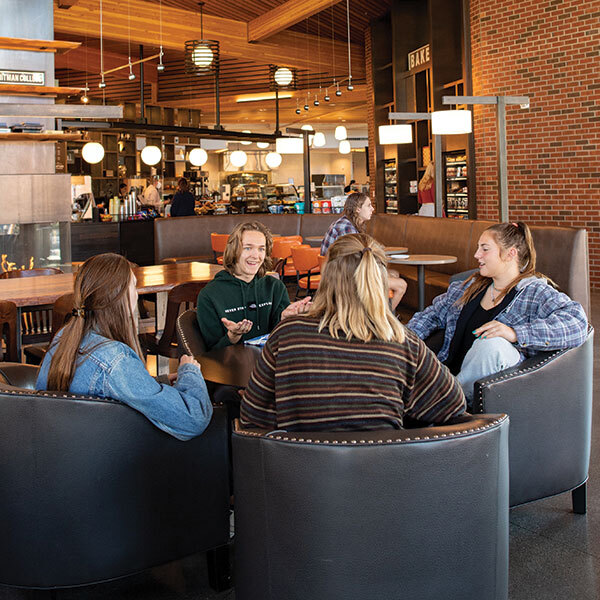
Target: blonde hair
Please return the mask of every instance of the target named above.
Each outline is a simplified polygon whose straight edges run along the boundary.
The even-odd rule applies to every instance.
[[[309,315],[320,318],[319,331],[327,328],[332,337],[338,339],[341,330],[348,340],[355,338],[365,342],[375,339],[403,343],[405,336],[403,328],[389,307],[386,262],[386,256],[381,246],[371,237],[363,233],[340,236],[329,248],[328,259],[322,272],[321,281]]]
[[[431,188],[434,182],[435,174],[435,168],[434,163],[432,160],[427,166],[425,172],[418,185],[418,189],[422,191],[427,190]]]
[[[242,241],[243,233],[247,231],[257,231],[261,233],[265,236],[266,246],[265,260],[258,270],[257,277],[263,277],[271,267],[271,257],[273,242],[272,235],[267,227],[258,221],[239,223],[233,230],[229,236],[223,255],[223,264],[225,268],[230,274],[234,275],[236,264],[242,250]]]
[[[500,223],[489,227],[484,231],[490,233],[500,248],[501,255],[514,246],[517,251],[517,262],[520,273],[499,295],[499,299],[507,295],[521,280],[532,276],[545,277],[552,285],[556,285],[549,279],[536,271],[536,253],[529,227],[524,222],[514,222],[510,223]],[[476,272],[464,282],[465,290],[458,303],[464,305],[492,283],[492,278],[483,276]]]
[[[92,331],[106,338],[124,343],[130,347],[142,358],[129,296],[129,285],[133,275],[129,261],[121,255],[107,253],[94,256],[86,260],[78,271],[75,279],[73,300],[74,304],[73,315],[62,329],[56,350],[52,358],[47,381],[48,390],[68,391],[76,371],[78,358],[92,351],[82,352],[81,345],[84,337]]]

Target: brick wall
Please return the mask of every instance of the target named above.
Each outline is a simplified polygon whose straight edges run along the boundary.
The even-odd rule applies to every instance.
[[[560,225],[586,228],[589,232],[591,284],[600,290],[600,60],[600,13],[598,0],[471,0],[470,11],[474,95],[526,95],[530,97],[530,108],[507,107],[507,136],[510,219],[536,224]],[[474,124],[478,219],[498,219],[497,166],[494,107],[474,107]]]

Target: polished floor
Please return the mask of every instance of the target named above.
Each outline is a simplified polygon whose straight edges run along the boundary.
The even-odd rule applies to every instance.
[[[600,411],[595,410],[593,420],[592,451],[588,489],[588,515],[574,515],[571,511],[571,494],[566,494],[515,509],[510,512],[510,600],[589,600],[600,599],[600,462],[598,458],[600,445]],[[204,555],[198,555],[154,570],[109,583],[76,589],[59,591],[56,596],[60,600],[235,600],[234,590],[215,594],[209,587]],[[0,588],[0,600],[25,600],[49,597],[47,593]],[[600,361],[600,332],[595,337],[594,401],[600,403],[600,369],[596,368]],[[600,324],[600,293],[592,296],[592,323]],[[465,569],[477,569],[477,565],[465,565]],[[401,581],[397,598],[401,598]]]

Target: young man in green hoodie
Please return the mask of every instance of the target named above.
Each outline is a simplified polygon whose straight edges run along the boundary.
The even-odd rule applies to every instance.
[[[269,266],[272,247],[272,237],[268,229],[260,222],[250,222],[237,225],[230,235],[223,256],[224,270],[218,273],[213,280],[203,288],[199,294],[197,304],[197,316],[200,329],[208,350],[220,348],[269,333],[281,319],[308,310],[310,303],[310,296],[290,304],[286,286],[278,279],[266,275]]]

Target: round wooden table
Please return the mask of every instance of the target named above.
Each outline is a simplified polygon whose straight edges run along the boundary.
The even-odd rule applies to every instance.
[[[417,266],[419,295],[418,306],[419,312],[425,309],[425,266],[430,265],[450,264],[457,262],[457,257],[448,255],[416,254],[406,254],[406,258],[394,257],[389,258],[389,263],[400,264],[413,265]]]
[[[258,358],[263,348],[241,343],[206,352],[195,357],[200,364],[204,379],[217,384],[228,385],[245,389]]]
[[[404,254],[408,252],[408,248],[407,247],[399,246],[386,246],[385,249],[385,254],[389,256],[389,255],[396,254]]]

